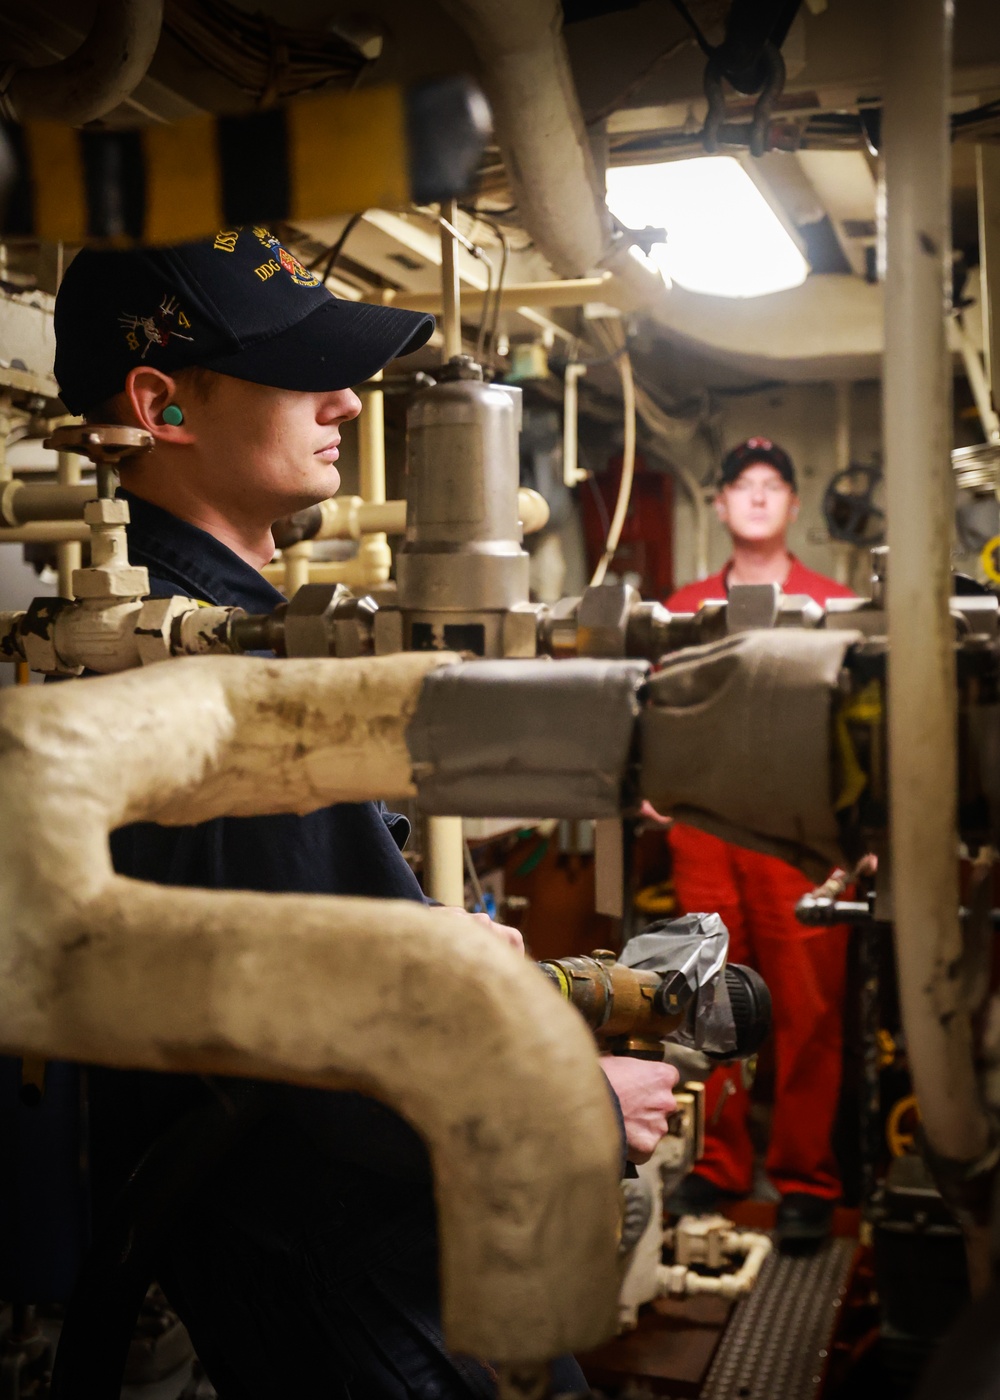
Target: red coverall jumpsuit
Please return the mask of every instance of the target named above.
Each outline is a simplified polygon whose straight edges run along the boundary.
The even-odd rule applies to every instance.
[[[766,1170],[781,1195],[797,1192],[838,1199],[840,1183],[831,1140],[840,1087],[847,928],[809,929],[797,923],[793,906],[813,884],[793,867],[776,858],[740,848],[687,826],[675,823],[670,833],[675,885],[682,912],[718,912],[730,931],[730,961],[753,965],[765,979],[773,997],[774,1103]],[[706,1148],[696,1171],[723,1190],[744,1195],[751,1189],[754,1157],[747,1122],[749,1099],[740,1082],[739,1066],[719,1068],[708,1081]],[[845,586],[807,569],[795,558],[783,591],[789,594],[806,594],[821,603],[832,597],[855,597]],[[725,598],[728,565],[720,573],[680,589],[666,603],[671,612],[695,611],[703,600]]]

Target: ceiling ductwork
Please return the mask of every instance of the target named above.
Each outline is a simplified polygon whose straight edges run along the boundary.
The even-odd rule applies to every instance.
[[[100,0],[92,27],[79,48],[58,62],[38,68],[9,67],[0,81],[0,115],[11,121],[46,120],[79,126],[107,115],[130,95],[146,75],[160,39],[163,9],[162,0]]]

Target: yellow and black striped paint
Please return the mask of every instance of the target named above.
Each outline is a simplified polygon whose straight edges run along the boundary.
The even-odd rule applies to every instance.
[[[26,236],[69,243],[166,244],[201,238],[222,226],[320,219],[374,207],[389,208],[457,195],[467,190],[489,133],[488,110],[476,88],[460,78],[407,90],[393,85],[296,99],[279,108],[242,116],[200,116],[177,123],[123,131],[79,130],[55,123],[36,122],[5,127],[17,171],[5,197],[0,233],[6,236]]]

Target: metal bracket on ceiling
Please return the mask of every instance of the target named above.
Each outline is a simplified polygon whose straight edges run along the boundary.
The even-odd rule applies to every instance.
[[[762,49],[761,57],[766,69],[766,75],[756,103],[749,131],[749,148],[752,155],[760,158],[769,148],[771,118],[775,102],[783,90],[786,71],[781,49],[769,40]],[[726,112],[726,102],[723,84],[723,70],[716,58],[710,58],[706,66],[703,86],[709,104],[701,139],[708,154],[715,154],[719,149]]]

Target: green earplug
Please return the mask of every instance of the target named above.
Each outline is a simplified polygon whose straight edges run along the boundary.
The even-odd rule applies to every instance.
[[[183,423],[184,419],[183,413],[179,406],[170,403],[164,410],[162,416],[163,423],[173,426],[178,426]]]

